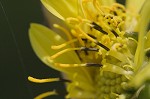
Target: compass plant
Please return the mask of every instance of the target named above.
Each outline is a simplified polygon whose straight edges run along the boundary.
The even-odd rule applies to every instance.
[[[28,79],[33,82],[38,83],[43,83],[50,82],[61,81],[65,83],[68,94],[66,95],[66,99],[74,98],[77,99],[134,99],[143,98],[147,99],[150,97],[149,94],[150,64],[149,60],[150,54],[150,32],[148,27],[150,19],[150,0],[126,0],[126,4],[125,6],[115,2],[115,0],[58,0],[60,1],[52,0],[41,0],[42,3],[48,11],[61,20],[66,26],[58,25],[56,19],[56,24],[52,25],[59,30],[63,32],[59,34],[47,27],[36,23],[31,23],[31,26],[29,30],[29,35],[31,44],[36,54],[40,59],[43,62],[50,67],[55,69],[61,72],[65,75],[64,78],[55,78],[39,79],[29,76]],[[52,95],[59,95],[59,91],[55,90],[38,95],[35,99],[40,99]],[[141,94],[147,92],[147,94]]]

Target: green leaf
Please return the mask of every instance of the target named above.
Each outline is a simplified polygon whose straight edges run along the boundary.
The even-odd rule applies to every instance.
[[[138,99],[150,99],[150,82],[147,82],[145,85],[145,86],[140,93],[138,97]]]

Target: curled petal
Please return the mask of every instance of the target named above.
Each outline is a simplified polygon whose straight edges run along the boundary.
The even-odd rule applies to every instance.
[[[132,75],[134,73],[131,71],[127,71],[120,67],[112,64],[108,64],[107,62],[107,64],[103,66],[102,71],[109,71],[114,73],[123,75],[131,77],[129,76]]]
[[[113,50],[109,50],[111,51],[107,54],[111,56],[112,56],[121,61],[125,63],[127,63],[128,62],[127,57],[123,54],[119,52]]]

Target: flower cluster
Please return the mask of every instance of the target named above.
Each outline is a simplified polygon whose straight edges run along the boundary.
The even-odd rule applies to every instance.
[[[60,33],[56,33],[48,28],[39,24],[32,23],[29,32],[30,40],[33,48],[37,55],[44,63],[53,68],[60,71],[65,74],[65,78],[60,78],[38,79],[31,77],[28,78],[30,81],[40,83],[46,82],[61,81],[66,82],[66,85],[68,94],[65,98],[88,99],[123,99],[138,98],[139,92],[145,88],[145,83],[150,77],[150,65],[149,61],[150,51],[150,33],[148,30],[148,26],[150,18],[150,13],[148,9],[150,8],[150,0],[138,0],[136,3],[135,0],[127,0],[126,7],[118,3],[113,0],[61,0],[58,2],[54,0],[42,0],[43,5],[55,16],[64,24],[59,26],[57,19],[53,26],[58,29]],[[37,96],[37,99],[40,99],[49,95],[53,95],[60,94],[55,91],[51,91]],[[133,3],[135,3],[136,7],[133,7]],[[50,22],[53,19],[49,18]]]

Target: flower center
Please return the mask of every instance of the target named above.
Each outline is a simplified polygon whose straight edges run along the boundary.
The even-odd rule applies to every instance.
[[[99,99],[114,99],[124,94],[127,94],[129,87],[127,83],[131,78],[131,76],[133,72],[133,54],[128,47],[128,43],[130,39],[124,36],[125,32],[124,25],[126,17],[125,16],[126,12],[124,6],[123,6],[119,4],[115,4],[110,7],[104,6],[100,6],[100,5],[97,0],[89,1],[91,0],[84,0],[81,4],[81,10],[82,8],[83,15],[80,16],[76,18],[70,17],[66,19],[66,21],[69,25],[70,26],[70,30],[68,30],[56,24],[54,26],[64,32],[68,38],[67,42],[60,45],[56,45],[51,47],[53,49],[60,49],[68,45],[72,46],[57,53],[50,57],[51,60],[53,60],[62,54],[72,50],[76,52],[81,62],[81,63],[70,64],[56,63],[54,64],[56,65],[66,67],[90,66],[94,66],[94,70],[92,69],[97,74],[95,75],[90,72],[91,78],[93,81],[94,85],[90,85],[95,87],[96,91],[95,90],[96,98]],[[81,81],[76,81],[79,82]]]

